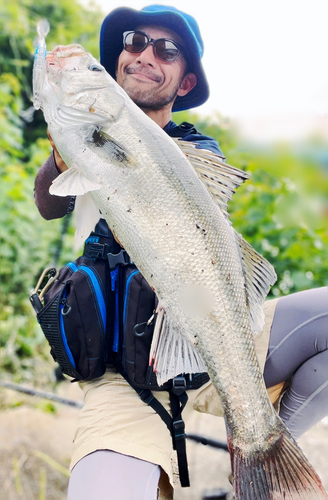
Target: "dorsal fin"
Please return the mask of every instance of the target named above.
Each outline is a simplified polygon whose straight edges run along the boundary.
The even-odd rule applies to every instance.
[[[180,149],[184,153],[206,187],[211,194],[225,216],[228,220],[227,204],[231,199],[236,189],[249,177],[247,173],[236,168],[224,162],[219,156],[212,152],[207,150],[197,148],[195,143],[185,141],[176,139],[173,139]]]
[[[227,164],[221,160],[219,156],[209,151],[196,148],[195,144],[180,140],[175,140],[176,143],[185,154],[200,178],[216,201],[225,217],[229,220],[229,215],[227,211],[227,205],[235,191],[248,177],[247,173]],[[253,332],[257,334],[263,329],[264,321],[263,303],[271,287],[275,282],[277,278],[276,274],[272,265],[262,256],[233,229],[236,242],[240,250],[243,272],[245,279],[245,284],[250,323]]]

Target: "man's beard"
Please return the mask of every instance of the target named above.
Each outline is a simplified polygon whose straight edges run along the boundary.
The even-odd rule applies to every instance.
[[[161,95],[158,94],[158,88],[142,89],[134,85],[129,85],[125,79],[124,79],[122,87],[129,96],[134,102],[137,106],[146,111],[157,111],[165,108],[175,101],[178,91],[180,87],[180,82],[169,94]]]

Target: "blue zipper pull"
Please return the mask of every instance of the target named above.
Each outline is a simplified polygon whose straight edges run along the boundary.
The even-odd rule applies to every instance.
[[[116,267],[115,269],[110,272],[111,280],[111,290],[114,291],[116,290],[116,285],[118,277],[118,268]]]
[[[110,272],[111,280],[111,290],[116,293],[115,294],[115,307],[114,324],[114,328],[113,343],[112,348],[113,352],[118,352],[119,336],[119,287],[117,286],[119,269],[117,266],[115,269]]]

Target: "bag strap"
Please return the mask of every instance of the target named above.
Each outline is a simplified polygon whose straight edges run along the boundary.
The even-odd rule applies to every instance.
[[[172,437],[173,449],[177,451],[177,456],[180,482],[182,487],[189,487],[190,484],[186,448],[186,442],[185,425],[182,416],[182,412],[188,400],[188,396],[184,389],[186,383],[184,383],[184,387],[182,387],[182,380],[184,377],[176,377],[177,381],[173,378],[172,385],[172,389],[168,391],[170,396],[171,409],[172,417],[165,408],[155,397],[149,389],[143,389],[133,386],[123,371],[120,371],[121,374],[138,394],[141,400],[152,408],[162,419],[166,425]]]
[[[173,447],[177,453],[178,465],[181,487],[189,487],[190,485],[188,467],[186,448],[186,443],[185,424],[182,418],[182,412],[188,400],[187,392],[182,392],[179,396],[172,391],[169,391],[172,415],[172,429],[171,433],[173,442]]]

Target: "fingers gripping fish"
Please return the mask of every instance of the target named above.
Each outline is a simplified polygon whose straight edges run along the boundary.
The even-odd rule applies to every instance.
[[[236,499],[277,500],[322,500],[328,498],[317,475],[277,415],[269,401],[255,350],[254,335],[262,329],[264,318],[262,307],[265,298],[276,277],[272,266],[234,231],[227,213],[227,204],[237,187],[248,178],[245,173],[222,162],[216,155],[181,141],[175,142],[137,107],[97,61],[79,45],[54,48],[47,58],[46,75],[40,98],[42,107],[50,132],[58,150],[69,169],[58,177],[51,187],[51,193],[59,196],[74,195],[87,199],[87,212],[95,214],[92,226],[97,222],[100,213],[157,294],[160,304],[152,351],[159,383],[181,372],[203,371],[205,365],[221,400],[225,415]],[[86,236],[93,226],[80,231]]]

